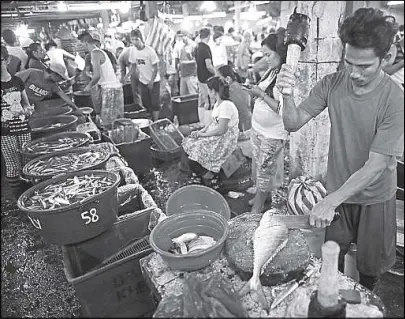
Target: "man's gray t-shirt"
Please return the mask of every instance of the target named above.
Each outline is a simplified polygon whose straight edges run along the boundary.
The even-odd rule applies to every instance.
[[[331,123],[331,130],[328,159],[327,188],[328,192],[333,192],[340,188],[349,178],[353,174],[364,166],[369,157],[369,151],[381,154],[392,156],[390,164],[382,174],[379,179],[357,194],[349,198],[345,203],[368,205],[379,203],[389,200],[395,195],[397,186],[396,167],[396,156],[402,156],[404,136],[404,93],[392,79],[386,74],[378,86],[372,92],[359,96],[354,93],[348,71],[344,70],[327,75],[312,88],[309,97],[298,106],[314,117],[319,115],[327,106]]]

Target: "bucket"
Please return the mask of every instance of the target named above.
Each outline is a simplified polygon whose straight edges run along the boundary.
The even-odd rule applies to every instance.
[[[188,185],[176,190],[168,199],[166,205],[166,214],[167,216],[189,212],[205,210],[217,213],[225,217],[226,221],[230,219],[231,213],[229,205],[225,198],[218,192],[208,187],[201,185]]]
[[[100,170],[85,170],[85,171],[69,173],[42,182],[25,191],[19,198],[17,202],[18,208],[26,214],[35,228],[39,230],[45,241],[53,244],[64,245],[76,243],[95,237],[99,235],[111,227],[117,218],[118,212],[118,204],[117,191],[120,180],[120,176],[112,172]],[[113,183],[108,189],[101,193],[88,197],[81,201],[64,207],[44,210],[32,209],[27,209],[23,203],[37,191],[51,184],[59,184],[65,181],[69,178],[78,177],[92,174],[96,176],[103,176],[113,179]]]
[[[355,243],[351,243],[350,248],[348,252],[345,256],[344,272],[346,276],[350,277],[351,278],[357,282],[359,282],[359,273],[357,269],[357,264],[356,260],[357,252],[357,247]]]
[[[93,105],[91,97],[91,92],[77,91],[73,93],[74,97],[74,101],[75,103],[79,108],[84,107],[92,107],[93,109]]]

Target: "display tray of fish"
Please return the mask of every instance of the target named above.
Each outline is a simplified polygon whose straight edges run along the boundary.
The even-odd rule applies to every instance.
[[[172,239],[172,243],[170,249],[169,247],[169,252],[178,255],[184,255],[201,251],[205,250],[214,245],[217,242],[213,238],[209,236],[199,235],[195,233],[186,233]]]
[[[42,131],[51,129],[61,127],[67,124],[65,123],[55,123],[51,124],[47,124],[39,127],[36,127],[32,128],[33,133],[34,132],[38,131]]]
[[[103,176],[97,176],[93,174],[91,175],[75,176],[71,178],[68,178],[62,182],[48,185],[41,189],[36,190],[29,196],[22,198],[21,203],[24,208],[28,210],[51,210],[69,206],[79,202],[82,202],[87,199],[102,193],[106,191],[114,184],[114,180],[112,178]]]
[[[44,141],[40,140],[37,142],[33,141],[30,145],[25,147],[25,151],[46,154],[64,150],[76,147],[85,143],[89,138],[87,137],[61,137],[57,139]]]
[[[28,163],[23,169],[23,173],[28,176],[49,176],[56,175],[60,173],[77,171],[91,168],[100,164],[109,157],[110,153],[100,150],[84,150],[76,149],[78,150],[73,150],[67,153],[50,155],[43,156],[35,159]]]

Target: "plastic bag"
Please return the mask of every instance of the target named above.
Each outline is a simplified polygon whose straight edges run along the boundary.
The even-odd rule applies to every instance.
[[[183,283],[183,291],[182,296],[169,296],[162,299],[157,308],[154,314],[154,318],[163,317],[177,317],[200,318],[229,318],[233,317],[240,318],[247,318],[247,314],[238,295],[234,290],[232,285],[219,274],[215,274],[205,279],[199,279],[202,277],[194,273],[186,273]]]

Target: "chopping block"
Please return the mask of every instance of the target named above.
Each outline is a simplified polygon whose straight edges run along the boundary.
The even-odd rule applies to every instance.
[[[305,271],[310,263],[311,253],[304,236],[300,230],[296,229],[290,229],[287,243],[285,247],[275,256],[271,262],[266,265],[260,278],[263,286],[273,286],[282,284],[294,279],[301,273]],[[254,233],[259,224],[262,214],[257,214],[245,213],[230,220],[229,225],[230,229],[228,238],[225,244],[224,252],[230,266],[245,281],[250,279],[253,273],[253,264],[254,256],[253,243]]]

